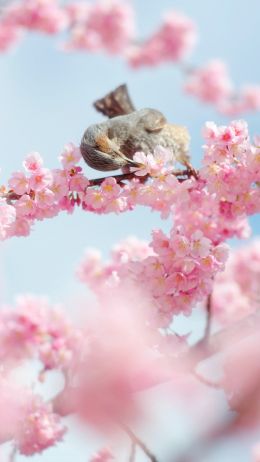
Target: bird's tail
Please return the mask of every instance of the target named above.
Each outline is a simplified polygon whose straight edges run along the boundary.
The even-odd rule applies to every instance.
[[[118,87],[113,91],[110,92],[102,98],[94,102],[94,106],[96,110],[107,116],[111,118],[122,115],[126,115],[136,110],[130,98],[127,87],[124,83]]]

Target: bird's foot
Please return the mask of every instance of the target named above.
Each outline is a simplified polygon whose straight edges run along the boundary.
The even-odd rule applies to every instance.
[[[185,161],[184,164],[185,168],[186,166],[187,172],[189,177],[193,177],[198,180],[199,179],[199,175],[198,170],[195,169],[189,161]]]

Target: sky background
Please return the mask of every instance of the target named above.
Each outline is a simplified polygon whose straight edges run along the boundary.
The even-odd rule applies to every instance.
[[[198,166],[202,153],[201,129],[206,120],[213,120],[217,123],[226,123],[228,119],[217,114],[215,110],[182,93],[182,75],[176,65],[166,65],[151,69],[131,70],[122,58],[82,53],[66,54],[58,50],[63,38],[51,38],[31,33],[14,51],[0,56],[0,160],[1,171],[0,184],[5,182],[13,171],[20,169],[24,156],[29,152],[36,150],[42,154],[46,167],[54,168],[58,166],[57,158],[68,141],[79,143],[82,135],[87,126],[101,119],[92,107],[92,102],[121,83],[127,82],[131,96],[137,107],[153,107],[161,110],[171,122],[186,125],[189,129],[192,137],[191,152],[193,163]],[[2,282],[0,301],[12,301],[17,294],[26,292],[48,295],[51,300],[69,303],[83,289],[74,277],[74,271],[86,247],[97,247],[107,256],[112,246],[119,240],[131,235],[150,240],[151,229],[162,227],[168,229],[169,223],[162,224],[158,215],[140,207],[133,212],[117,216],[111,215],[97,216],[79,211],[71,216],[63,214],[50,220],[36,223],[30,238],[15,238],[0,246]],[[136,11],[139,37],[143,38],[155,29],[162,13],[172,9],[179,10],[192,18],[198,26],[199,42],[190,60],[191,64],[202,64],[212,58],[220,58],[226,61],[235,84],[260,83],[259,49],[260,43],[260,0],[229,0],[223,1],[207,0],[133,0]],[[57,453],[63,462],[73,458],[80,462],[86,461],[86,450],[82,451],[79,441],[66,444],[56,453],[52,451],[43,459],[51,462]],[[259,113],[244,116],[249,124],[251,135],[260,134]],[[234,453],[208,458],[207,462],[236,460]],[[255,217],[252,222],[255,235],[259,232],[260,221]],[[84,164],[84,171],[88,177],[96,177],[95,173]],[[242,454],[241,462],[248,461]]]

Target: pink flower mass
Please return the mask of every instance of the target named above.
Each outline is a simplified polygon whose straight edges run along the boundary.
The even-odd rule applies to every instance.
[[[227,126],[219,126],[209,121],[202,130],[205,137],[203,165],[196,175],[192,173],[185,179],[171,165],[168,151],[158,147],[152,154],[136,153],[134,158],[140,165],[126,182],[117,182],[117,177],[108,177],[96,182],[85,177],[79,164],[80,151],[71,143],[66,146],[59,158],[62,164],[61,168],[52,170],[45,168],[41,156],[37,153],[28,154],[24,162],[25,172],[14,172],[9,181],[9,189],[2,187],[0,209],[1,239],[28,235],[35,221],[53,217],[64,210],[71,214],[77,206],[84,211],[101,214],[127,212],[139,204],[159,212],[163,219],[170,218],[173,226],[168,234],[160,230],[153,231],[151,242],[147,243],[130,238],[115,246],[108,261],[104,262],[99,251],[88,250],[77,270],[78,278],[94,293],[98,312],[91,318],[82,320],[80,328],[70,323],[61,311],[46,300],[29,296],[19,297],[14,309],[0,311],[0,338],[2,362],[8,376],[14,366],[35,358],[43,364],[37,380],[43,381],[49,370],[60,370],[68,378],[65,387],[54,399],[51,405],[40,401],[33,395],[22,412],[26,412],[25,425],[20,429],[16,418],[4,439],[13,439],[20,452],[27,455],[42,451],[60,440],[65,432],[61,417],[74,411],[85,424],[106,432],[118,433],[116,422],[142,419],[142,408],[134,395],[140,391],[173,380],[175,369],[188,377],[203,352],[198,344],[195,358],[187,338],[174,332],[175,321],[180,315],[191,316],[198,306],[210,310],[212,322],[229,326],[256,314],[259,306],[259,242],[255,241],[249,248],[236,250],[228,260],[229,250],[225,240],[234,236],[241,238],[249,235],[247,216],[259,212],[259,143],[250,141],[247,125],[244,121],[233,121]],[[256,422],[258,414],[250,412],[244,416],[244,401],[254,384],[250,379],[255,373],[255,362],[249,369],[249,378],[241,392],[238,403],[228,397],[235,386],[228,376],[222,384],[231,407],[241,414],[240,428],[244,421]],[[230,366],[236,368],[236,356],[229,352],[229,344],[226,339],[222,347],[217,346]],[[92,460],[113,460],[111,451],[101,450]],[[241,348],[248,339],[241,337]]]
[[[16,165],[9,172],[3,164],[0,191],[0,250],[30,242],[59,215],[64,214],[78,233],[78,216],[86,218],[81,223],[88,244],[91,237],[90,219],[99,223],[93,233],[107,238],[107,215],[113,213],[117,224],[124,217],[132,227],[132,214],[142,212],[144,207],[153,213],[154,226],[147,240],[131,235],[121,239],[104,252],[88,245],[74,268],[76,296],[69,294],[70,283],[66,283],[63,301],[57,302],[59,291],[52,297],[23,292],[10,301],[1,272],[0,328],[0,444],[9,454],[6,459],[0,453],[0,461],[13,462],[70,444],[69,435],[78,431],[84,442],[99,444],[80,456],[87,462],[138,461],[200,462],[217,460],[219,447],[230,442],[237,449],[247,447],[246,461],[260,462],[260,358],[260,238],[251,236],[255,218],[260,211],[260,135],[251,138],[245,119],[232,119],[246,112],[260,111],[260,85],[247,84],[237,88],[230,76],[227,65],[220,59],[211,59],[199,67],[187,61],[199,39],[199,27],[186,14],[173,10],[163,14],[161,22],[149,32],[141,25],[138,32],[134,4],[129,0],[102,0],[66,2],[55,0],[15,0],[4,5],[0,12],[0,53],[5,54],[25,36],[34,33],[49,36],[49,44],[59,36],[59,51],[106,53],[113,59],[123,59],[134,72],[143,67],[178,66],[186,94],[214,107],[227,122],[207,121],[202,128],[202,149],[198,168],[160,144],[146,153],[139,147],[119,174],[87,174],[78,142],[65,144],[49,166],[39,152],[31,151]],[[40,249],[46,250],[47,272],[55,262],[65,266],[75,242],[65,225],[66,244],[58,258],[57,234],[52,230],[55,247],[51,248],[46,233],[44,242],[37,241],[32,270],[40,281],[43,273]],[[90,152],[126,158],[119,136],[110,146],[112,137],[109,128],[106,136],[90,140]],[[105,98],[112,121],[115,112],[126,113],[114,92]],[[20,281],[24,261],[29,262],[30,254],[25,245],[23,258],[15,260]],[[57,271],[53,285],[63,289],[61,274]],[[137,232],[142,236],[145,231],[142,214]],[[95,73],[96,82],[107,79],[98,69]],[[70,71],[80,75],[81,69],[71,63]],[[158,136],[162,129],[144,129]],[[24,271],[29,287],[34,279]],[[115,225],[113,237],[121,234]],[[120,145],[118,154],[114,149],[117,141]],[[171,440],[161,449],[169,434]],[[62,460],[57,451],[53,457]],[[15,58],[11,51],[10,64]],[[173,161],[173,153],[180,162]]]
[[[188,55],[192,50],[196,42],[196,28],[193,22],[188,18],[182,14],[174,11],[168,13],[159,29],[147,40],[139,46],[135,46],[130,50],[129,59],[130,65],[135,68],[143,66],[153,66],[158,65],[163,62],[172,61],[179,61]]]
[[[132,68],[137,69],[146,66],[154,67],[169,62],[175,63],[183,71],[184,91],[203,102],[213,104],[220,113],[234,117],[246,112],[260,111],[260,86],[256,84],[247,84],[242,86],[240,90],[236,90],[228,71],[227,66],[221,59],[212,59],[203,66],[183,65],[183,61],[191,54],[198,40],[198,31],[195,23],[183,13],[173,10],[164,14],[162,23],[148,38],[138,39],[135,15],[133,7],[130,0],[97,0],[93,3],[80,1],[63,4],[57,0],[19,0],[7,6],[0,18],[0,52],[4,53],[18,43],[26,31],[34,31],[49,35],[56,35],[66,30],[68,37],[59,48],[69,52],[77,51],[92,52],[104,51],[110,54],[121,54]]]

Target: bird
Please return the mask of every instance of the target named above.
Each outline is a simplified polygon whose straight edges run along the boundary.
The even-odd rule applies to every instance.
[[[80,145],[80,150],[83,158],[90,167],[100,171],[111,171],[122,169],[125,171],[131,167],[141,167],[133,158],[135,153],[140,151],[146,154],[152,153],[157,146],[161,146],[168,149],[171,153],[172,163],[179,162],[187,166],[189,165],[189,148],[190,138],[189,133],[186,127],[168,123],[167,119],[159,110],[150,108],[136,109],[133,104],[128,93],[127,87],[124,83],[99,100],[95,101],[94,107],[104,115],[110,118],[102,122],[91,125],[85,130]]]

